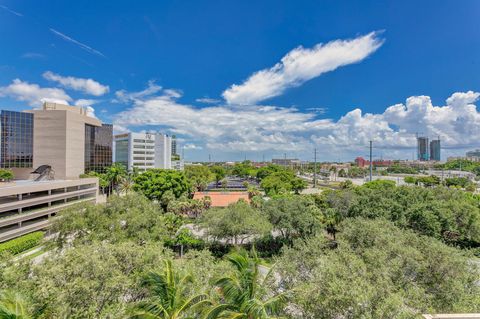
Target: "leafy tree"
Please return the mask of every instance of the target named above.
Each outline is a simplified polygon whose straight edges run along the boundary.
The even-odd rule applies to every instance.
[[[296,196],[271,199],[265,203],[262,208],[262,212],[266,215],[274,230],[278,231],[282,237],[289,241],[296,237],[305,238],[314,235],[320,230],[322,225],[321,220],[321,212],[312,201],[304,197]]]
[[[204,294],[193,295],[189,295],[187,285],[193,281],[193,277],[190,274],[184,275],[175,272],[171,260],[165,260],[163,271],[159,273],[155,272],[151,272],[143,279],[143,284],[149,291],[148,299],[137,304],[133,311],[133,315],[129,318],[148,319],[152,318],[165,319],[171,319],[192,318],[192,314],[197,313],[195,310],[209,304],[208,295]]]
[[[191,217],[197,217],[201,216],[204,212],[210,208],[211,204],[211,200],[208,196],[198,200],[194,199],[189,199],[182,196],[180,199],[170,202],[168,206],[168,212],[171,212],[175,214]]]
[[[277,172],[285,170],[284,168],[278,165],[272,164],[268,164],[270,165],[262,167],[257,171],[256,175],[257,179],[262,180],[272,174]]]
[[[151,200],[161,201],[164,194],[169,191],[173,194],[174,198],[180,198],[181,196],[190,192],[191,186],[183,172],[171,170],[157,169],[149,169],[135,178],[134,190],[135,190],[143,194]]]
[[[202,224],[205,228],[208,235],[213,237],[216,239],[225,239],[232,242],[236,245],[241,244],[247,239],[253,239],[254,236],[266,234],[270,231],[271,226],[263,214],[253,208],[245,201],[239,201],[239,202],[232,204],[225,208],[212,209],[208,211],[203,215]]]
[[[464,188],[471,183],[469,179],[460,177],[455,177],[451,178],[446,178],[445,181],[445,185],[450,187],[451,186],[458,186],[462,188]]]
[[[212,166],[210,169],[213,174],[214,174],[214,178],[216,183],[217,188],[218,186],[220,181],[226,177],[226,169],[221,166]]]
[[[339,183],[340,190],[341,189],[350,189],[354,187],[354,185],[352,181],[350,180],[346,180]]]
[[[171,246],[180,246],[180,257],[183,257],[184,253],[184,248],[194,247],[202,244],[204,242],[203,241],[193,236],[191,232],[188,228],[183,228],[179,229],[174,238],[165,242],[166,245]]]
[[[389,173],[398,174],[418,174],[419,172],[418,168],[407,166],[403,166],[399,164],[395,164],[387,168],[387,172]]]
[[[340,216],[340,220],[350,217],[356,217],[375,218],[382,217],[390,220],[400,227],[405,228],[411,228],[422,234],[440,238],[450,243],[464,245],[473,247],[480,242],[480,197],[461,191],[452,190],[444,187],[428,188],[404,186],[396,187],[392,185],[388,187],[374,187],[370,185],[335,191],[326,191],[316,197],[316,204],[323,211],[333,207]]]
[[[262,179],[261,186],[265,191],[268,196],[287,194],[292,191],[298,194],[302,190],[306,188],[307,184],[305,181],[295,176],[295,174],[290,170],[283,169],[272,173]]]
[[[59,213],[60,218],[53,218],[52,229],[57,235],[54,241],[55,245],[61,248],[68,244],[74,245],[96,241],[106,241],[114,243],[130,240],[139,243],[154,241],[162,241],[171,238],[175,235],[182,223],[181,218],[173,214],[164,214],[160,207],[139,194],[132,193],[125,196],[111,196],[106,205],[77,205]]]
[[[193,186],[196,191],[202,191],[206,189],[209,182],[215,180],[215,177],[211,170],[206,166],[202,165],[191,165],[185,167],[185,174],[187,178]]]
[[[223,179],[221,182],[222,188],[226,189],[228,185],[228,181],[227,179]]]
[[[145,294],[144,289],[138,284],[145,273],[167,259],[171,258],[171,253],[162,249],[162,245],[154,244],[139,245],[129,242],[110,244],[103,242],[77,246],[60,252],[53,251],[40,263],[23,266],[14,265],[2,279],[0,286],[8,286],[15,290],[21,292],[32,301],[32,305],[35,311],[42,310],[42,316],[46,318],[126,318],[128,303],[140,300]]]
[[[308,185],[306,181],[300,178],[299,178],[296,177],[291,180],[292,190],[296,193],[294,194],[299,194],[302,190],[306,189]]]
[[[254,318],[261,319],[276,318],[283,313],[283,308],[286,302],[287,297],[286,293],[281,293],[275,294],[269,287],[268,282],[272,279],[273,273],[272,269],[262,266],[254,250],[251,257],[244,251],[229,254],[226,259],[231,263],[235,270],[233,274],[221,277],[216,283],[222,298],[222,303],[212,307],[206,314],[206,319],[225,318],[232,318],[247,319]]]
[[[448,246],[432,238],[421,236],[409,230],[401,230],[383,219],[369,220],[356,218],[346,220],[340,225],[336,245],[321,237],[314,237],[303,241],[299,241],[291,248],[286,248],[278,263],[278,274],[282,281],[281,286],[293,290],[292,306],[301,318],[416,318],[419,314],[427,312],[439,313],[466,312],[479,312],[480,288],[475,283],[479,274],[477,269],[472,267],[467,257],[459,250]]]
[[[417,178],[417,182],[422,184],[427,187],[431,187],[433,186],[440,185],[440,181],[441,182],[439,177],[432,175],[431,176],[421,177]]]
[[[405,183],[410,184],[415,184],[417,183],[417,179],[415,177],[411,176],[406,176],[404,179]]]
[[[290,178],[285,176],[284,172],[276,172],[278,173],[273,173],[262,180],[261,185],[265,192],[269,196],[287,194],[292,191],[292,186],[290,183]]]
[[[14,175],[12,171],[7,169],[0,169],[0,181],[8,182],[14,178]]]
[[[252,166],[250,161],[243,161],[245,162],[235,164],[232,170],[232,175],[238,176],[239,177],[246,178],[254,176],[256,176],[257,172],[256,168]]]

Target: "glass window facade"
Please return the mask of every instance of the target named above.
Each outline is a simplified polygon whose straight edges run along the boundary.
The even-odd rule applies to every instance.
[[[129,168],[128,162],[129,154],[128,149],[129,143],[128,139],[122,139],[120,140],[116,140],[115,151],[115,161],[118,163],[122,164],[126,167]]]
[[[113,131],[113,126],[110,124],[103,124],[99,127],[86,124],[85,127],[85,173],[92,172],[90,171],[103,172],[107,166],[108,167],[112,165],[112,153]]]
[[[1,111],[0,116],[0,132],[1,136],[0,143],[0,167],[5,168],[32,168],[33,164],[33,135],[34,115],[30,113],[10,111]]]

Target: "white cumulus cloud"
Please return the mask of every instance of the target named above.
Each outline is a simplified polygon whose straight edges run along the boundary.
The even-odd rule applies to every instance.
[[[48,80],[59,83],[62,87],[68,88],[88,94],[96,96],[100,96],[105,94],[109,92],[109,85],[103,85],[96,81],[92,79],[88,78],[80,78],[69,76],[63,76],[54,73],[50,71],[43,72],[43,77]]]
[[[239,85],[235,84],[223,92],[223,96],[228,104],[235,104],[242,105],[255,104],[260,101],[282,94],[286,89],[297,86],[324,73],[335,70],[339,67],[354,63],[360,62],[374,52],[382,45],[383,41],[379,39],[377,31],[349,40],[338,40],[330,42],[326,44],[318,44],[311,49],[300,46],[291,51],[281,59],[281,61],[270,68],[259,71],[250,76],[245,82]]]
[[[68,102],[73,100],[64,90],[57,88],[45,88],[41,87],[37,84],[28,83],[19,79],[15,79],[8,86],[0,87],[0,97],[9,97],[19,101],[22,101],[33,107],[39,107],[44,102],[52,102],[64,104],[68,104]]]
[[[472,91],[454,93],[447,100],[445,105],[434,106],[429,96],[414,96],[407,98],[406,102],[386,107],[384,111],[379,113],[368,113],[359,108],[349,111],[338,119],[322,118],[322,114],[311,110],[302,111],[296,108],[252,105],[237,109],[220,105],[199,108],[195,106],[179,103],[177,95],[173,96],[166,91],[162,91],[157,95],[136,99],[130,107],[114,116],[114,122],[118,127],[133,129],[137,127],[156,127],[167,128],[173,133],[186,138],[186,144],[192,144],[209,149],[231,152],[281,151],[309,154],[314,147],[318,149],[323,159],[350,159],[367,154],[368,141],[373,140],[377,153],[382,153],[385,157],[410,158],[415,149],[416,144],[415,133],[422,133],[433,138],[439,135],[442,141],[442,146],[447,152],[475,147],[480,139],[480,115],[474,103],[478,101],[480,94]]]

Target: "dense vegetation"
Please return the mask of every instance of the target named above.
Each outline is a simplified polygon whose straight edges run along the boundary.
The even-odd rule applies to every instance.
[[[444,164],[439,164],[435,167],[438,169],[453,170],[461,170],[471,172],[477,175],[477,177],[480,177],[480,162],[475,162],[464,159],[457,159],[455,160],[449,161]]]
[[[44,236],[43,232],[34,232],[29,234],[28,234],[0,244],[0,256],[4,253],[8,253],[14,255],[21,253],[32,248],[36,246],[40,243]]]
[[[50,251],[39,261],[4,259],[0,268],[0,318],[264,318],[417,318],[418,314],[428,312],[480,312],[480,271],[475,254],[480,252],[480,196],[460,190],[443,187],[396,186],[392,181],[374,181],[359,187],[344,182],[339,190],[328,190],[316,195],[299,195],[295,174],[276,165],[255,169],[246,162],[230,168],[198,166],[183,173],[155,170],[131,177],[133,186],[121,188],[123,178],[118,178],[107,204],[76,206],[62,212],[54,220],[51,231],[58,235],[47,243]],[[224,208],[209,208],[209,201],[195,201],[188,197],[190,192],[233,172],[238,176],[259,179],[269,198],[258,197],[251,204],[241,201]],[[276,186],[268,189],[271,180]]]

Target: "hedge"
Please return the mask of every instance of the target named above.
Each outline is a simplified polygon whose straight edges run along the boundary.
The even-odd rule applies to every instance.
[[[4,252],[8,252],[14,255],[21,253],[25,251],[38,245],[44,237],[44,232],[38,231],[8,241],[0,244],[0,255]]]

